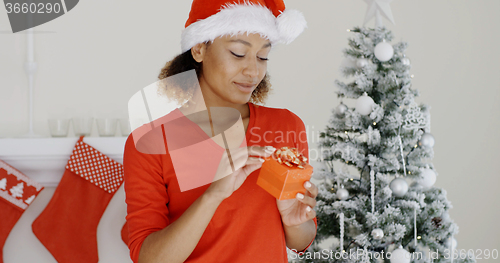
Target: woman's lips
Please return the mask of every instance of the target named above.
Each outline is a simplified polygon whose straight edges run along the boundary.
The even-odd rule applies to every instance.
[[[236,86],[237,86],[239,90],[245,93],[249,93],[253,92],[255,85],[256,84],[250,84],[240,83],[234,82]]]

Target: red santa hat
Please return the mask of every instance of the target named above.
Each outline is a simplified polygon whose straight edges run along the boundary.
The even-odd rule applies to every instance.
[[[190,49],[195,45],[207,41],[211,41],[220,36],[227,35],[234,36],[244,32],[248,33],[258,33],[263,37],[270,40],[272,44],[279,43],[290,44],[296,37],[300,35],[307,26],[306,21],[302,13],[296,10],[285,9],[285,5],[283,0],[238,0],[234,1],[222,0],[194,0],[191,9],[187,22],[181,36],[181,45],[182,53]]]

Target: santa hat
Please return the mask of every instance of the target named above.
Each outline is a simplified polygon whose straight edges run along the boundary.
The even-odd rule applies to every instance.
[[[285,5],[283,0],[240,0],[235,1],[221,0],[194,0],[191,9],[187,22],[181,36],[181,45],[182,53],[190,49],[195,45],[207,41],[211,41],[220,36],[227,35],[234,36],[240,33],[258,33],[263,37],[270,40],[272,44],[279,43],[290,44],[296,37],[300,35],[307,26],[306,21],[302,13],[296,10],[285,9]]]

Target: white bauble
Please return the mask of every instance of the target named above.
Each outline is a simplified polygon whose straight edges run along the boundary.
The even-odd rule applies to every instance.
[[[411,254],[406,250],[402,248],[402,246],[398,247],[400,248],[394,250],[391,254],[390,261],[392,263],[410,263],[411,261]]]
[[[346,112],[347,112],[348,108],[346,105],[341,102],[336,108],[335,113],[335,114],[338,118],[342,118],[344,117]]]
[[[366,67],[369,63],[369,61],[365,58],[359,58],[361,59],[357,59],[356,64],[356,65],[358,68],[362,68]]]
[[[336,195],[339,200],[344,200],[348,199],[349,195],[349,194],[348,190],[344,189],[345,188],[341,188],[337,190]]]
[[[421,176],[417,181],[418,183],[425,188],[429,188],[429,187],[433,186],[436,181],[436,173],[431,169],[426,168],[421,170]]]
[[[389,60],[393,57],[394,53],[394,51],[393,46],[386,42],[379,42],[375,47],[374,54],[375,52],[375,57],[381,61],[381,62],[385,62]]]
[[[364,94],[357,99],[356,106],[356,111],[362,115],[369,115],[373,110],[374,100],[370,97],[368,96],[366,92]]]
[[[396,178],[391,181],[390,185],[389,185],[393,195],[398,197],[402,197],[407,193],[408,189],[408,185],[405,179],[401,178]]]
[[[435,142],[435,140],[432,134],[427,132],[423,134],[418,142],[418,146],[426,148],[431,148],[434,146]]]
[[[383,238],[384,237],[384,233],[382,229],[378,228],[372,230],[371,234],[374,239],[379,240]]]

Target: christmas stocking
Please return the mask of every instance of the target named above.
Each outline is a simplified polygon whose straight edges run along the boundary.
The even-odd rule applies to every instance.
[[[64,173],[48,205],[32,225],[33,232],[59,263],[98,263],[97,227],[101,217],[114,194],[123,182],[123,168],[121,164],[104,155],[84,142],[82,135],[75,146],[68,162]]]
[[[127,221],[122,228],[121,233],[122,241],[123,239],[124,243],[128,246],[129,237],[128,234],[128,226]]]
[[[0,263],[3,263],[3,247],[8,236],[11,230],[24,212],[43,188],[41,185],[33,181],[28,177],[6,163],[0,160],[0,211],[1,215],[0,220]]]

